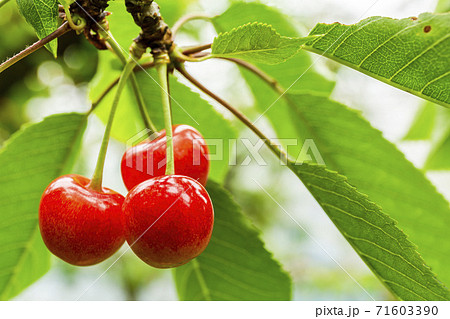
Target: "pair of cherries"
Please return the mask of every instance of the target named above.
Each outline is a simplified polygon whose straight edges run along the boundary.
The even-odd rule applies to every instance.
[[[167,268],[179,266],[198,256],[208,245],[213,230],[214,214],[212,204],[208,194],[204,187],[207,179],[209,168],[208,148],[200,132],[187,125],[173,126],[173,136],[175,175],[165,175],[166,135],[164,129],[154,141],[145,141],[127,150],[122,158],[121,169],[123,181],[129,192],[125,198],[120,194],[108,188],[97,191],[90,187],[91,179],[78,175],[64,175],[51,182],[42,196],[39,209],[39,222],[41,234],[45,244],[52,253],[70,264],[81,266],[97,264],[114,254],[126,240],[136,255],[149,265],[159,268]]]

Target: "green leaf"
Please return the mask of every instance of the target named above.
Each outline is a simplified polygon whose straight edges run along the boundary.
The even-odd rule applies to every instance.
[[[304,48],[313,52],[320,54],[393,86],[443,106],[450,107],[450,35],[448,31],[450,27],[450,13],[444,14],[423,13],[417,18],[395,19],[379,17],[371,17],[352,25],[345,25],[338,23],[316,25],[309,35],[326,34],[324,36],[307,44]]]
[[[412,141],[423,140],[427,140],[431,139],[436,120],[437,112],[436,106],[432,102],[428,102],[421,106],[417,112],[415,117],[407,133],[402,139]]]
[[[450,242],[441,238],[447,238],[450,231],[450,205],[426,178],[423,173],[414,167],[395,146],[383,138],[382,133],[375,129],[355,111],[348,108],[323,96],[308,94],[287,94],[292,108],[291,118],[298,127],[302,127],[299,131],[303,139],[312,138],[328,167],[346,176],[350,184],[356,187],[361,192],[368,195],[373,201],[382,207],[384,212],[399,222],[400,227],[409,235],[412,242],[419,246],[419,252],[443,282],[450,286]]]
[[[219,34],[214,40],[212,47],[212,57],[237,58],[256,63],[275,64],[284,62],[295,55],[301,49],[302,45],[314,38],[310,37],[298,38],[293,38],[282,36],[274,29],[270,26],[262,23],[254,22],[239,27],[227,32]]]
[[[284,272],[279,264],[265,248],[263,243],[259,237],[259,233],[242,213],[240,208],[234,201],[229,193],[216,183],[208,181],[207,189],[213,203],[215,214],[214,228],[211,240],[205,251],[197,258],[185,265],[175,269],[174,274],[176,286],[180,300],[291,300],[291,282],[289,276]]]
[[[381,211],[380,207],[371,202],[366,195],[360,193],[348,183],[345,177],[329,170],[322,166],[307,164],[302,165],[290,164],[291,169],[302,181],[346,239],[369,267],[394,295],[403,300],[449,300],[450,293],[435,277],[404,233],[397,227],[395,221]]]
[[[57,177],[65,173],[71,165],[80,142],[81,137],[86,125],[86,115],[72,113],[51,116],[36,124],[26,126],[16,133],[8,140],[0,151],[0,216],[1,220],[0,229],[0,300],[10,299],[18,294],[48,271],[50,267],[50,255],[43,243],[38,228],[38,209],[41,196],[48,184]]]
[[[58,28],[58,0],[17,0],[19,10],[29,24],[35,29],[37,36],[41,39],[47,36]],[[56,58],[57,54],[57,40],[55,39],[46,45],[46,47]]]

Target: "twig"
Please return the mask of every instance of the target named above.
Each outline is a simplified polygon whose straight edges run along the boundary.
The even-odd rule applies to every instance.
[[[53,40],[61,36],[71,30],[71,28],[67,22],[64,22],[59,28],[47,36],[28,47],[14,56],[10,58],[1,64],[0,65],[0,73],[2,72],[17,62],[34,52],[48,43]]]

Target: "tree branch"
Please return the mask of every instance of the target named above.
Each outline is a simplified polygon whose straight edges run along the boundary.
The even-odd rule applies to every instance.
[[[65,21],[59,28],[44,38],[36,42],[22,51],[7,60],[0,65],[0,73],[2,72],[17,62],[34,52],[53,40],[61,36],[71,30],[70,25]]]

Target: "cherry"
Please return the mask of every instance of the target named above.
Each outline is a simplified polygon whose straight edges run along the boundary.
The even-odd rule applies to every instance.
[[[201,254],[208,244],[212,233],[214,218],[212,203],[206,190],[200,183],[189,177],[178,175],[169,175],[156,177],[143,182],[131,190],[126,197],[123,205],[126,239],[134,253],[146,263],[157,268],[168,268],[182,265]]]
[[[102,188],[102,191],[96,191],[90,188],[90,179],[79,175],[72,174],[59,177],[50,183],[44,192],[39,206],[39,224],[42,237],[49,250],[58,257],[71,264],[79,266],[84,266],[96,264],[106,259],[112,255],[121,247],[124,242],[123,222],[121,209],[124,199],[122,195],[107,188]]]
[[[166,134],[164,129],[154,141],[145,141],[127,150],[122,158],[121,167],[122,178],[127,189],[130,190],[140,183],[153,177],[165,175],[166,166]],[[201,134],[194,128],[188,125],[175,125],[173,128],[173,140],[174,156],[175,174],[189,176],[205,185],[207,180],[209,169],[209,161],[207,144]]]

